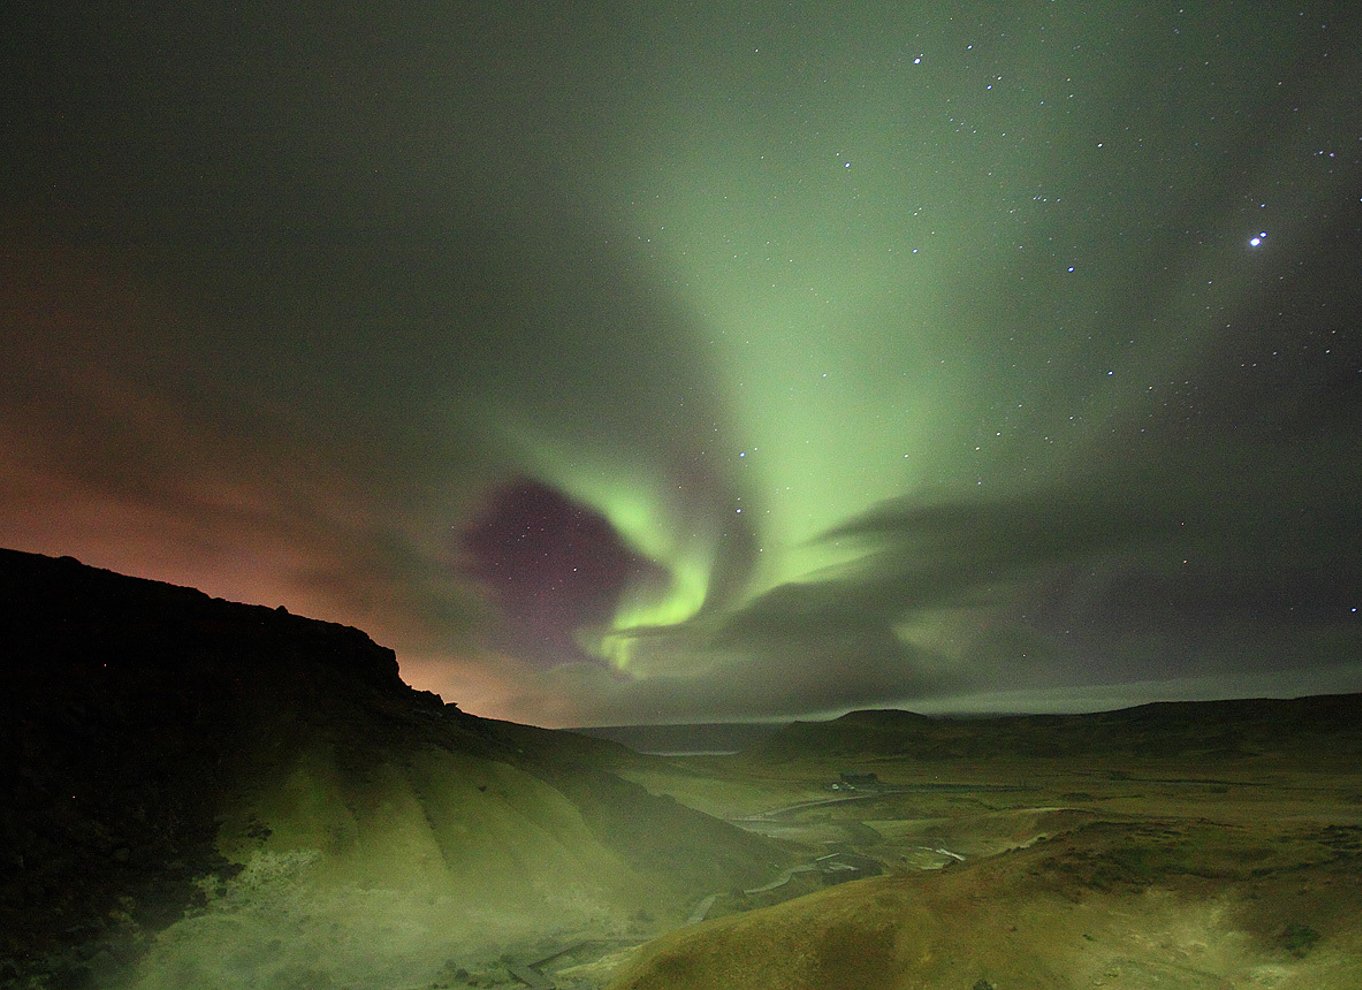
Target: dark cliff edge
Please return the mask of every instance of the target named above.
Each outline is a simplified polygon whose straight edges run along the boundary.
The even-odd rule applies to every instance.
[[[400,680],[395,654],[352,627],[291,615],[286,609],[235,603],[211,597],[195,589],[131,577],[85,565],[70,557],[54,558],[0,548],[0,591],[4,596],[0,622],[5,648],[0,664],[7,677],[41,677],[58,671],[97,676],[101,670],[179,673],[187,663],[208,666],[225,661],[242,674],[281,669],[289,663],[315,664],[335,670],[377,691],[406,695],[412,690]]]
[[[282,609],[228,602],[197,591],[92,568],[73,560],[0,549],[0,986],[78,987],[102,984],[100,973],[118,974],[135,965],[158,931],[197,910],[242,869],[223,855],[225,829],[235,829],[235,842],[269,843],[270,822],[241,827],[266,781],[279,778],[306,752],[328,752],[345,792],[358,795],[379,768],[407,767],[424,752],[449,754],[445,767],[512,767],[517,780],[537,779],[577,811],[589,832],[654,888],[680,900],[730,881],[758,880],[784,859],[773,844],[630,784],[611,772],[643,758],[611,742],[478,718],[402,682],[394,653],[354,628],[295,616]],[[457,828],[464,814],[456,799],[433,796],[425,812],[433,828]],[[519,841],[513,822],[501,843],[510,849]],[[524,835],[542,834],[542,827],[527,822]]]
[[[232,868],[214,849],[217,818],[251,747],[267,744],[268,726],[281,717],[326,717],[341,707],[362,707],[411,720],[444,714],[439,698],[414,691],[400,680],[395,654],[356,629],[294,616],[281,609],[232,603],[189,589],[92,568],[73,560],[0,549],[0,803],[0,957],[14,979],[21,964],[102,935],[129,934],[163,925],[202,896],[194,878]],[[64,978],[57,958],[48,968],[51,985],[79,984],[78,968]]]

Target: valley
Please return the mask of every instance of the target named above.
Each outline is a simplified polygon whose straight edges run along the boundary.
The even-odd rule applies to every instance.
[[[946,719],[879,710],[749,732],[739,753],[649,756],[604,738],[477,718],[401,682],[393,654],[356,630],[44,557],[0,550],[0,770],[7,803],[0,807],[0,986],[8,990],[239,988],[390,990],[533,987],[537,990],[842,990],[1086,990],[1099,987],[1313,990],[1362,986],[1362,695],[1153,705],[1089,715]]]
[[[595,943],[536,966],[545,986],[626,990],[738,987],[833,988],[1099,988],[1345,988],[1362,979],[1362,890],[1362,793],[1347,721],[1321,719],[1310,731],[1334,737],[1333,747],[1313,749],[1298,734],[1282,733],[1279,746],[1249,754],[1132,756],[1128,751],[1100,761],[1022,754],[926,761],[885,754],[770,758],[769,754],[678,757],[639,762],[622,773],[637,783],[799,851],[796,862],[762,885],[734,885],[707,895],[685,925],[641,945]],[[448,986],[533,986],[507,969]],[[874,778],[847,792],[845,777]]]
[[[733,891],[717,899],[705,924],[673,932],[637,952],[613,972],[612,990],[703,987],[1076,988],[1103,987],[1350,987],[1362,979],[1362,892],[1362,795],[1354,755],[1336,750],[1306,754],[1288,744],[1278,751],[1214,760],[1191,756],[1088,762],[1061,757],[925,762],[890,756],[867,758],[856,767],[881,781],[872,793],[828,802],[815,795],[846,771],[846,760],[699,759],[647,777],[650,787],[673,790],[759,834],[800,845],[809,857],[844,851],[873,866],[861,873],[809,870],[777,889]],[[755,815],[737,782],[745,774],[761,796],[783,781],[791,805]]]
[[[1090,760],[1012,752],[987,759],[914,759],[885,753],[804,757],[704,757],[638,777],[773,839],[799,844],[811,856],[842,850],[873,866],[850,883],[834,872],[796,873],[782,889],[732,892],[716,900],[708,922],[664,936],[621,965],[607,984],[615,990],[655,987],[992,987],[1340,987],[1357,986],[1362,965],[1362,799],[1353,731],[1345,720],[1320,719],[1308,730],[1333,744],[1313,746],[1286,730],[1275,745],[1252,753],[1160,753],[1147,757],[1119,746]],[[869,793],[827,800],[827,788],[849,770],[877,775]],[[752,800],[778,793],[783,782],[786,807],[753,814]],[[1225,727],[1222,718],[1203,722],[1209,734]],[[974,723],[982,739],[996,725]]]

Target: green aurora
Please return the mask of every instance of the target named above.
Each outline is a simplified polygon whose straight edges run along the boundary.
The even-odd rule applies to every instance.
[[[16,16],[5,72],[19,135],[4,203],[5,398],[0,399],[1,541],[360,625],[398,649],[407,678],[475,711],[543,724],[795,716],[869,706],[1078,708],[1146,699],[1362,689],[1362,565],[1352,515],[1362,471],[1362,279],[1362,26],[1348,4],[1072,4],[675,4],[507,7],[472,4],[312,15],[308,10],[35,12]],[[514,533],[499,500],[515,488],[541,513]],[[607,535],[566,547],[567,519],[608,522]],[[564,591],[605,558],[625,563]],[[540,539],[540,564],[506,548]],[[485,538],[470,568],[469,533]]]

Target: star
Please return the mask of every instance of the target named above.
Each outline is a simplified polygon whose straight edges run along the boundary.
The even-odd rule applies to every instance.
[[[1266,231],[1262,231],[1250,238],[1248,242],[1249,246],[1256,248],[1262,245],[1263,241],[1267,238],[1268,234]]]

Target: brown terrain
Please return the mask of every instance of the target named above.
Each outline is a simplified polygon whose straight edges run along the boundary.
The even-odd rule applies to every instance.
[[[753,734],[738,756],[646,757],[609,741],[479,719],[401,683],[395,657],[359,631],[35,555],[0,552],[0,849],[0,986],[8,988],[546,988],[858,988],[970,990],[1029,988],[1359,988],[1362,971],[1362,696],[1157,705],[1095,715],[946,720],[888,710]]]
[[[669,785],[712,813],[747,816],[739,782],[750,779],[765,796],[783,780],[792,799],[813,800],[813,781],[835,782],[848,766],[877,779],[836,803],[810,803],[793,811],[747,817],[744,826],[816,849],[850,848],[881,865],[883,873],[761,907],[774,892],[718,903],[732,913],[660,938],[621,963],[611,990],[737,987],[960,990],[1116,987],[1205,988],[1346,988],[1362,986],[1362,697],[1156,705],[1093,716],[942,721],[897,713],[856,713],[832,723],[794,725],[745,758],[714,762],[708,794],[698,766]],[[657,776],[648,785],[663,791],[669,782]]]

